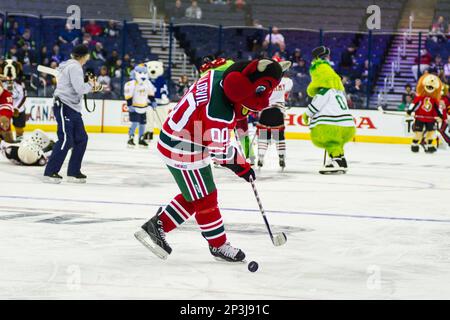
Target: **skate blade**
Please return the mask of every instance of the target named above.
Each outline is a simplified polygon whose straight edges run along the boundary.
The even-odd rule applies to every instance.
[[[147,149],[150,147],[148,146],[144,146],[140,145],[139,148],[143,149]]]
[[[149,250],[154,254],[161,259],[166,260],[169,254],[163,249],[155,244],[151,239],[149,235],[141,228],[141,229],[134,233],[135,238],[140,242]]]
[[[66,181],[69,183],[80,184],[84,184],[86,183],[86,179],[82,178],[84,179],[78,179],[74,177],[67,177]]]
[[[55,184],[60,184],[62,179],[58,178],[44,177],[43,181],[44,183]]]
[[[245,264],[248,262],[245,259],[240,261],[230,261],[223,259],[219,257],[213,256],[214,260],[227,264]]]
[[[127,148],[133,149],[136,147],[132,145],[127,145]]]
[[[345,174],[346,172],[346,170],[338,169],[340,170],[320,170],[319,173],[325,175],[332,175]]]

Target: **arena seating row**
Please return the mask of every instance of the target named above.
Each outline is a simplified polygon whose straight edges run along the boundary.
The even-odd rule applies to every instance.
[[[83,18],[90,19],[105,19],[105,17],[118,20],[130,20],[131,17],[126,0],[115,0],[109,4],[102,1],[79,0],[75,2],[71,0],[28,0],[24,1],[10,0],[2,0],[0,10],[4,12],[19,13],[28,13],[36,15],[57,16],[67,16],[66,10],[71,5],[75,4],[80,7]]]
[[[59,44],[61,56],[66,60],[70,55],[73,44],[68,44],[58,43],[58,37],[64,28],[66,22],[66,18],[55,18],[39,17],[28,15],[12,14],[7,16],[18,22],[21,30],[28,28],[31,29],[32,39],[36,44],[35,56],[39,60],[41,47],[47,47],[47,51],[50,52],[55,44]],[[152,54],[136,23],[126,23],[125,29],[123,23],[119,23],[119,35],[115,37],[111,37],[104,35],[91,37],[94,42],[101,42],[108,58],[114,49],[119,53],[119,57],[128,53],[136,63],[156,59],[156,56]],[[0,57],[11,48],[15,43],[16,39],[9,39],[0,32]],[[31,74],[36,74],[36,70],[38,61],[33,65],[24,65],[24,71],[27,81],[32,81]],[[89,60],[87,67],[94,70],[98,74],[100,67],[106,63],[100,60],[97,61]],[[127,80],[127,78],[119,79],[112,79],[112,84],[118,96],[122,82]],[[96,23],[105,29],[108,21],[102,21],[96,20]],[[5,22],[5,15],[0,13],[0,17]],[[83,21],[83,25],[88,21]],[[31,89],[30,94],[34,94]]]

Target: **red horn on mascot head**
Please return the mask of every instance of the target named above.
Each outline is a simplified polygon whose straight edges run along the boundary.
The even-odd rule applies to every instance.
[[[281,80],[282,74],[289,67],[270,59],[259,59],[261,60],[243,61],[237,62],[229,67],[225,72],[223,76],[223,86],[224,92],[228,99],[234,104],[237,115],[246,115],[244,108],[253,111],[259,111],[268,107],[270,96]]]

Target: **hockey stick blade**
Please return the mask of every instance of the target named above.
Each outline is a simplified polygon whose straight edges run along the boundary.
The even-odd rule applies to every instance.
[[[276,246],[280,246],[284,245],[287,241],[287,237],[285,233],[282,232],[282,233],[277,234],[273,236],[272,241],[275,247]]]

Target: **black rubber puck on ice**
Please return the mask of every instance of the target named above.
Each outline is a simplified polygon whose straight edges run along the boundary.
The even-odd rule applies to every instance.
[[[257,262],[253,261],[251,261],[248,265],[248,270],[251,272],[255,272],[257,271],[259,266]]]

